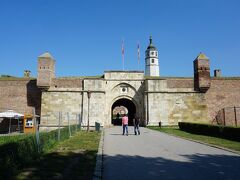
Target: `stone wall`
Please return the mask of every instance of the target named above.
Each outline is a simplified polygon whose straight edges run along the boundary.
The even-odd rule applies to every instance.
[[[35,79],[23,78],[0,78],[0,109],[1,111],[10,110],[14,110],[20,113],[31,113],[33,112],[33,108],[35,108],[36,114],[40,115],[41,99],[41,92],[38,88],[36,84],[36,80]]]
[[[105,106],[105,93],[103,92],[92,92],[91,94],[91,98],[88,98],[87,92],[84,92],[83,99],[83,125],[86,126],[87,126],[88,122],[88,114],[89,116],[89,124],[90,126],[94,126],[95,124],[95,122],[97,122],[104,126],[105,124],[106,119]],[[89,108],[88,110],[88,106],[89,104]],[[89,114],[88,112],[89,109]]]
[[[52,86],[56,88],[82,88],[82,81],[84,81],[80,78],[53,78],[52,81]]]
[[[167,79],[167,87],[170,88],[193,88],[194,86],[194,82],[193,78],[188,78],[184,79]]]
[[[211,86],[209,90],[207,91],[205,96],[208,108],[208,116],[213,122],[218,112],[222,109],[228,107],[232,107],[237,106],[235,107],[240,107],[240,78],[212,78],[211,82]],[[235,114],[231,113],[232,115],[233,116]]]
[[[90,126],[94,126],[96,121],[102,125],[104,125],[105,120],[106,122],[105,107],[105,81],[101,78],[85,78],[83,82],[84,89],[83,90],[83,124],[86,125],[88,124],[88,114],[89,116],[89,124]],[[89,99],[88,96],[88,90],[90,93]],[[89,109],[88,107],[89,104]]]
[[[103,86],[104,86],[103,80],[100,78],[88,78],[84,79],[80,78],[57,78],[52,81],[54,82],[50,88],[46,91],[42,93],[42,118],[41,125],[57,125],[59,118],[59,112],[63,113],[62,114],[62,125],[68,125],[68,120],[67,113],[69,113],[70,119],[70,123],[74,125],[77,121],[76,117],[78,116],[79,120],[82,122],[82,126],[87,126],[88,122],[88,115],[89,117],[89,125],[94,127],[95,122],[99,122],[102,126],[104,124],[105,116],[104,117],[105,103],[105,95]],[[88,91],[92,91],[90,97],[87,96]]]
[[[207,107],[205,99],[203,93],[199,93],[193,90],[193,79],[155,79],[153,80],[147,80],[146,85],[147,83],[146,89],[147,87],[146,95],[147,113],[146,111],[147,123],[149,125],[157,125],[161,121],[163,125],[175,125],[179,122],[183,121],[190,122],[208,122],[207,113]]]
[[[141,79],[141,81],[144,77],[144,75],[143,71],[105,71],[104,74],[104,78],[107,80],[134,80]]]
[[[149,116],[148,120],[149,120],[148,124],[151,125],[158,125],[158,122],[162,121],[162,125],[177,125],[178,122],[208,122],[207,115],[207,108],[205,103],[204,96],[203,94],[193,93],[169,93],[165,92],[167,93],[149,93],[148,96],[148,111]]]
[[[59,113],[62,113],[61,124],[63,125],[67,125],[68,123],[68,118],[67,113],[69,113],[70,123],[71,124],[76,124],[77,120],[82,119],[82,92],[78,91],[70,91],[72,92],[64,91],[55,91],[49,90],[51,91],[42,92],[42,96],[41,117],[41,125],[45,126],[46,125],[58,125],[59,117]]]

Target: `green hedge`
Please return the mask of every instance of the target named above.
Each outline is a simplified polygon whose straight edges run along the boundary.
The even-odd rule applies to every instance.
[[[178,124],[180,129],[184,131],[190,132],[190,133],[206,135],[217,137],[218,137],[231,140],[238,141],[240,142],[240,128],[238,127],[222,126],[206,124],[201,124],[185,122],[179,122]]]
[[[30,163],[36,160],[41,157],[42,154],[48,151],[58,143],[58,130],[55,130],[50,132],[44,133],[40,133],[39,136],[40,147],[38,152],[38,148],[35,134],[28,135],[10,136],[4,136],[0,137],[0,179],[4,178],[8,178],[9,179],[21,169],[25,167]],[[62,141],[69,138],[69,127],[65,127],[60,130],[60,141]],[[71,126],[71,134],[73,135],[77,130],[76,126]]]

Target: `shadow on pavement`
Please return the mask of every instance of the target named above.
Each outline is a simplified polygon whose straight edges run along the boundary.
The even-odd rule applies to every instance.
[[[110,156],[104,155],[104,164],[103,179],[106,180],[126,180],[135,179],[142,180],[173,179],[195,179],[199,180],[210,179],[239,179],[240,175],[239,173],[240,167],[240,157],[236,155],[237,156],[221,155],[213,155],[198,154],[194,155],[178,155],[181,157],[179,161],[173,160],[172,156],[167,159],[159,157],[126,156],[122,155]]]
[[[123,136],[127,136],[125,135],[120,134],[122,133],[116,134],[118,133],[114,134],[109,134],[112,135],[116,135]],[[131,133],[127,134],[130,135],[134,135],[135,137],[135,134]]]

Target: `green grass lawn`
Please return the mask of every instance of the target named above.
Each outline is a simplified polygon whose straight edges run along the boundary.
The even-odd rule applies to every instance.
[[[183,131],[182,131],[177,127],[161,127],[163,128],[155,127],[147,127],[150,129],[155,130],[173,135],[189,139],[195,140],[213,145],[214,145],[240,152],[240,142],[233,141],[220,138],[213,137],[204,135],[193,134]]]
[[[98,150],[98,146],[101,133],[95,132],[88,132],[83,131],[78,132],[71,138],[61,142],[58,144],[48,152],[43,155],[40,159],[27,168],[26,168],[19,174],[14,178],[19,179],[50,179],[54,178],[67,179],[82,179],[86,180],[91,179],[94,171],[95,166],[96,154]]]

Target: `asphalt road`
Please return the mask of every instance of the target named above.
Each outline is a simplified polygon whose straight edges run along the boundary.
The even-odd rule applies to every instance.
[[[105,129],[104,142],[103,176],[103,180],[145,180],[184,179],[184,180],[188,179],[195,180],[222,179],[227,180],[240,179],[240,155],[198,143],[171,136],[166,134],[144,128],[141,128],[141,135],[137,136],[133,134],[133,127],[129,127],[129,136],[123,136],[121,126],[117,126],[111,128]]]

